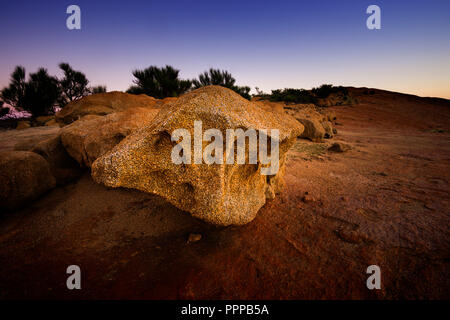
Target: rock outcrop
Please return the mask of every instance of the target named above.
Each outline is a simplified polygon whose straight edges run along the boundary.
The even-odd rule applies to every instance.
[[[286,154],[288,150],[303,131],[303,126],[293,118],[286,114],[266,111],[241,97],[231,90],[218,86],[207,86],[184,95],[172,102],[168,108],[163,108],[150,125],[137,131],[126,138],[114,148],[93,163],[91,172],[95,181],[110,187],[126,187],[160,195],[179,208],[189,212],[194,216],[215,225],[241,225],[251,221],[268,198],[272,198],[282,188]],[[176,142],[171,141],[171,135],[175,129],[185,129],[194,138],[194,121],[202,121],[203,131],[214,128],[220,130],[225,140],[226,129],[268,129],[268,139],[275,139],[270,129],[279,129],[279,171],[272,175],[262,175],[260,169],[265,166],[259,161],[255,164],[248,164],[248,154],[246,164],[207,164],[203,162],[199,164],[176,164],[172,162],[171,153]],[[202,141],[203,150],[210,142]]]
[[[38,154],[47,160],[50,170],[58,185],[63,185],[79,177],[82,171],[79,164],[69,156],[61,142],[60,135],[61,129],[57,127],[42,127],[34,127],[17,132],[13,131],[2,133],[2,139],[0,147],[0,151],[30,151]]]
[[[103,116],[111,113],[124,111],[129,109],[142,108],[149,108],[154,109],[157,104],[157,100],[144,94],[136,95],[114,91],[115,92],[102,93],[86,96],[78,100],[71,102],[55,115],[55,120],[62,126],[69,124],[87,115],[96,115]]]
[[[159,109],[144,108],[136,107],[125,111],[112,113],[106,116],[87,115],[71,124],[66,126],[61,129],[61,141],[67,151],[80,165],[90,167],[95,160],[110,150],[129,134],[141,127],[149,124],[159,111]]]
[[[0,151],[9,151],[13,150],[20,151],[29,151],[40,142],[58,136],[60,133],[60,128],[56,127],[43,127],[33,127],[18,131],[14,130],[10,130],[2,132],[2,137],[0,145]]]
[[[14,210],[26,205],[29,201],[33,200],[55,186],[55,179],[51,173],[48,162],[41,156],[33,152],[21,151],[2,151],[0,154],[0,208],[8,210]]]

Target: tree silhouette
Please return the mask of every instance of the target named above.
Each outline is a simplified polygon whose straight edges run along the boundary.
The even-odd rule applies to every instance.
[[[25,85],[25,91],[23,102],[23,109],[28,111],[35,117],[53,112],[54,107],[60,95],[60,89],[58,83],[58,79],[49,75],[46,69],[41,68],[35,73],[29,75],[30,79]]]
[[[184,93],[190,89],[192,85],[191,80],[182,80],[178,78],[179,71],[171,66],[167,65],[163,68],[159,68],[155,66],[151,66],[143,70],[133,70],[133,76],[137,79],[133,80],[134,85],[127,90],[128,93],[137,94],[146,94],[155,98],[176,97]]]
[[[18,110],[22,109],[23,105],[23,101],[25,93],[25,86],[26,82],[25,79],[26,75],[25,68],[21,66],[16,66],[16,67],[11,75],[10,82],[9,86],[1,90],[0,95],[3,101]]]
[[[235,86],[236,79],[227,71],[222,70],[218,69],[210,68],[209,70],[204,72],[197,77],[199,78],[192,81],[194,88],[199,88],[204,86],[213,85],[219,85],[231,89],[250,101],[251,97],[249,93],[251,89],[247,86]]]
[[[59,82],[60,90],[61,94],[58,101],[60,107],[64,107],[68,103],[75,100],[79,99],[86,95],[90,94],[90,91],[88,87],[89,82],[86,77],[82,72],[71,69],[73,68],[67,63],[62,63],[58,65],[64,73],[64,77]]]

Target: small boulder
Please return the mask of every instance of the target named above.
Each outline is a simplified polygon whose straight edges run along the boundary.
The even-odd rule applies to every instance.
[[[310,140],[314,142],[322,142],[325,137],[325,133],[326,133],[325,129],[321,123],[316,119],[310,118],[305,118],[297,117],[297,120],[306,128],[301,136],[301,138],[305,138]]]
[[[328,149],[328,151],[342,153],[340,152],[345,152],[350,150],[351,149],[350,145],[340,142],[334,142]]]
[[[334,131],[332,125],[333,124],[329,121],[325,121],[321,123],[325,131],[325,133],[324,137],[328,139],[333,137],[334,135]]]
[[[8,210],[15,210],[27,204],[55,186],[55,180],[50,170],[48,162],[41,156],[33,152],[23,151],[2,151],[0,154],[0,178],[2,182],[0,185],[0,208]]]
[[[188,237],[188,238],[187,242],[190,243],[197,242],[201,240],[202,236],[201,234],[194,233],[190,233]]]
[[[325,137],[326,132],[324,126],[323,128],[322,122],[326,120],[325,116],[316,111],[316,107],[312,104],[300,104],[296,105],[291,105],[286,109],[287,113],[291,115],[297,119],[305,128],[300,138],[308,139],[314,142],[321,142]]]

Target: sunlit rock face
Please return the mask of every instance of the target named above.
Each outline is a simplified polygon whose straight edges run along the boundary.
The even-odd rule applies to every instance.
[[[246,224],[252,220],[268,198],[272,198],[282,189],[286,154],[304,128],[298,121],[286,114],[267,111],[246,100],[231,90],[218,86],[208,86],[193,91],[182,96],[160,111],[148,126],[142,128],[127,137],[113,149],[97,159],[92,165],[92,175],[95,181],[111,187],[121,187],[132,188],[160,195],[179,208],[189,212],[194,216],[210,223],[221,226]],[[276,141],[279,147],[279,169],[272,175],[261,174],[262,169],[269,165],[261,163],[260,159],[254,164],[248,162],[249,152],[245,155],[247,161],[243,164],[216,163],[210,164],[203,162],[196,164],[194,160],[189,164],[183,163],[177,164],[172,161],[172,151],[178,141],[172,141],[172,133],[178,129],[185,129],[192,138],[191,142],[194,148],[194,125],[195,121],[201,121],[203,133],[209,129],[218,129],[225,138],[227,129],[258,130],[266,128],[269,147],[273,141],[272,128],[280,131]],[[200,143],[203,151],[212,142],[202,139]]]
[[[95,115],[102,116],[113,113],[140,108],[148,108],[153,109],[159,106],[158,100],[145,94],[135,95],[122,92],[113,91],[113,92],[95,94],[86,96],[78,100],[72,101],[55,115],[55,120],[62,126],[69,124],[87,115]]]

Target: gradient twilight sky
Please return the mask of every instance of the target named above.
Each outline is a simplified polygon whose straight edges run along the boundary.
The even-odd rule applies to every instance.
[[[69,62],[74,69],[84,71],[92,85],[107,85],[108,90],[126,90],[132,83],[131,71],[136,68],[169,64],[181,70],[181,78],[192,78],[211,67],[225,69],[231,72],[239,85],[257,86],[264,91],[285,87],[308,88],[325,83],[348,86],[366,86],[426,96],[450,97],[450,1],[397,1],[366,0],[264,1],[213,1],[149,1],[95,1],[76,0],[44,1],[17,0],[0,2],[0,89],[8,84],[10,74],[16,65],[23,65],[28,72],[35,72],[39,66],[46,67],[51,74],[61,76],[57,66],[61,62]],[[66,9],[71,3],[81,7],[81,30],[67,30],[66,25]],[[366,26],[366,7],[376,3],[381,9],[381,30],[368,30]]]

